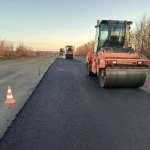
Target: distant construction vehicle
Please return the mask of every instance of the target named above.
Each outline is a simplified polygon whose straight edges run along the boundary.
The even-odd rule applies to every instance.
[[[59,52],[59,56],[64,56],[65,52],[65,49],[64,48],[60,48]]]
[[[66,45],[65,50],[66,48],[66,59],[73,59],[73,46]]]
[[[108,87],[139,87],[143,86],[146,80],[147,73],[148,69],[148,65],[149,63],[147,58],[143,55],[134,51],[131,46],[130,43],[130,26],[132,23],[131,21],[109,20],[105,20],[99,21],[98,19],[96,27],[95,46],[92,52],[88,52],[86,56],[86,67],[87,73],[89,76],[93,75],[97,75],[99,79],[100,86],[103,88]]]

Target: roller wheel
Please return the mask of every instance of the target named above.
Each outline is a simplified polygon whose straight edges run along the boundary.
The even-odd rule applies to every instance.
[[[125,71],[121,69],[116,70],[112,69],[108,70],[110,69],[105,70],[107,69],[99,69],[98,75],[100,86],[103,88],[108,88],[119,87],[117,88],[124,87],[131,88],[131,87],[135,88],[143,86],[145,82],[146,78],[146,72],[147,74],[146,70],[140,69],[142,70],[138,69],[140,70],[134,69],[126,69]]]
[[[99,72],[99,77],[98,75],[99,79],[99,82],[101,87],[104,88],[105,87],[106,75],[106,70],[104,69],[100,69]]]
[[[90,76],[94,75],[92,71],[91,70],[91,63],[87,63],[86,65],[86,69],[88,76]]]

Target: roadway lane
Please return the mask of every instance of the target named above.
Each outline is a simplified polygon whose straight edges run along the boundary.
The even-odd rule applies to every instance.
[[[29,58],[22,58],[11,60],[0,60],[0,138],[2,137],[7,128],[11,123],[14,118],[15,118],[19,111],[23,106],[33,92],[33,91],[41,79],[44,74],[47,70],[54,60],[51,56],[47,55],[49,56],[41,56]],[[11,86],[13,94],[13,96],[16,101],[14,104],[12,104],[10,109],[8,111],[8,104],[4,104],[5,99],[6,101],[7,89],[9,85]]]
[[[16,59],[12,60],[0,60],[0,71],[1,69],[0,75],[0,82],[2,82],[1,80],[3,80],[8,77],[13,75],[16,74],[20,73],[23,69],[24,70],[29,67],[33,65],[37,65],[35,66],[34,67],[34,68],[38,74],[38,66],[43,69],[41,66],[43,65],[42,63],[44,62],[45,65],[45,61],[49,60],[49,59],[53,57],[51,56],[40,56],[38,57],[25,58],[21,58],[14,60]]]
[[[128,88],[122,89],[104,89],[100,88],[97,77],[87,77],[85,70],[85,64],[82,63],[76,60],[67,60],[59,58],[54,62],[37,88],[8,131],[0,142],[0,150],[11,150],[65,150],[150,150],[150,94],[140,89],[132,89]]]

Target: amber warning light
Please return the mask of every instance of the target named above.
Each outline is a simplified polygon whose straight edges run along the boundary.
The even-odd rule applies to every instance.
[[[97,20],[97,23],[101,22],[99,21],[101,20]]]

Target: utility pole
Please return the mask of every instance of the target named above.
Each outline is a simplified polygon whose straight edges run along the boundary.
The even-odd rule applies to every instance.
[[[74,52],[72,53],[75,53],[75,43],[74,46]]]

